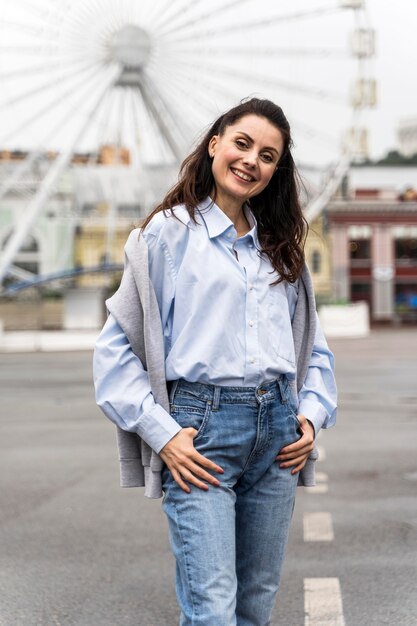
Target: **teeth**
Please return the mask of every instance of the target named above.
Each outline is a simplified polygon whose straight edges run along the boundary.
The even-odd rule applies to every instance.
[[[231,168],[232,170],[237,176],[246,181],[250,182],[254,179],[252,177],[238,170]]]

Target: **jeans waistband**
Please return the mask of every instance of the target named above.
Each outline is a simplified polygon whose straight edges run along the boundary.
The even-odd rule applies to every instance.
[[[196,382],[190,382],[184,379],[177,380],[168,382],[168,389],[170,401],[172,404],[176,393],[185,393],[189,395],[205,401],[211,402],[213,411],[217,409],[221,400],[222,403],[251,402],[258,402],[264,400],[270,400],[281,396],[281,401],[285,403],[287,395],[286,391],[288,384],[288,379],[284,374],[272,381],[266,381],[255,387],[226,386],[222,386]]]

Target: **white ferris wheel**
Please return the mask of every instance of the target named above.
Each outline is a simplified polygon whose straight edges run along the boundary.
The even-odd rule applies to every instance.
[[[250,0],[18,0],[1,0],[0,13],[0,150],[21,150],[26,156],[10,175],[0,180],[0,200],[22,180],[41,154],[55,153],[31,193],[26,190],[26,206],[0,257],[0,283],[4,279],[30,230],[75,154],[88,153],[93,162],[101,146],[108,144],[129,150],[131,165],[146,182],[151,171],[170,177],[197,137],[219,114],[245,97],[254,95],[274,100],[283,108],[291,124],[295,145],[294,153],[309,190],[305,211],[309,220],[318,215],[348,169],[350,161],[366,152],[366,114],[375,103],[375,87],[371,65],[374,54],[374,35],[362,0],[294,0],[290,3]]]

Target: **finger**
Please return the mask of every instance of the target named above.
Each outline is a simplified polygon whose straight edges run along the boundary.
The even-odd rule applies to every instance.
[[[303,462],[293,469],[291,470],[291,474],[296,474],[300,472],[304,467],[306,463],[307,459],[305,459],[304,462]]]
[[[296,466],[300,464],[305,462],[308,457],[306,455],[302,455],[289,460],[288,460],[284,462],[280,462],[280,468],[284,469],[290,467]]]
[[[314,442],[312,438],[307,434],[303,434],[298,440],[284,447],[280,450],[279,454],[282,455],[290,454],[294,452],[298,452],[304,448],[310,448],[311,451],[314,446]]]
[[[195,449],[195,453],[193,456],[193,460],[194,460],[200,465],[207,468],[208,469],[210,469],[219,473],[224,473],[224,470],[218,465],[209,459],[207,458],[196,450]]]
[[[203,490],[207,491],[209,486],[205,483],[197,479],[194,475],[188,468],[185,467],[181,469],[181,473],[184,479],[188,482]]]
[[[171,469],[170,470],[172,475],[175,481],[180,487],[183,490],[187,493],[190,493],[190,489],[182,479],[181,476],[178,471],[173,468]]]
[[[283,453],[283,451],[279,452],[276,458],[279,460],[285,461],[288,460],[304,455],[308,456],[311,452],[314,446],[306,445],[302,447],[303,448],[294,449],[286,453]]]
[[[219,486],[220,484],[219,480],[207,472],[200,466],[195,463],[191,463],[187,464],[187,466],[190,471],[191,471],[200,478],[205,480],[215,486]]]

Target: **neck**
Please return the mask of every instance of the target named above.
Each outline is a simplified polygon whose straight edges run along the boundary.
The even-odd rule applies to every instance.
[[[227,216],[234,224],[237,230],[239,230],[238,226],[242,224],[242,221],[246,226],[247,220],[245,214],[243,210],[243,203],[233,198],[229,198],[223,197],[217,194],[215,200],[217,205]],[[212,198],[214,197],[212,194]]]

